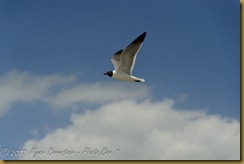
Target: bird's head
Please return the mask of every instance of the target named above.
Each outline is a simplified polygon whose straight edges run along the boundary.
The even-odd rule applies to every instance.
[[[109,71],[103,74],[104,75],[108,75],[106,76],[112,77],[113,73],[113,71]]]

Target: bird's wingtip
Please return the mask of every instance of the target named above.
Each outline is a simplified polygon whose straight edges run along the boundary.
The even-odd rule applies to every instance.
[[[134,40],[131,44],[134,44],[138,42],[143,42],[147,33],[148,32],[145,32],[143,33]]]

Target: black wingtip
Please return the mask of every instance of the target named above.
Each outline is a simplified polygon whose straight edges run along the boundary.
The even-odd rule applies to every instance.
[[[145,32],[143,33],[134,40],[131,44],[134,44],[138,42],[143,42],[147,33],[148,32]]]
[[[136,40],[140,41],[144,41],[145,37],[147,33],[148,32],[145,32],[141,34]]]
[[[142,35],[146,36],[147,32],[145,32],[140,35]]]

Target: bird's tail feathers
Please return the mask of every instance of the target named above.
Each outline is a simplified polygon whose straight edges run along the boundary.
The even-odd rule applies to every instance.
[[[134,81],[137,82],[145,82],[145,79],[139,78],[138,78]]]

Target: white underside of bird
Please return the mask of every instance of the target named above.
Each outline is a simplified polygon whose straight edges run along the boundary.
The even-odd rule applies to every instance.
[[[133,82],[145,82],[145,79],[136,77],[128,74],[127,73],[114,70],[113,71],[112,79],[113,78],[117,80],[121,80]]]
[[[104,75],[107,75],[117,80],[121,80],[133,82],[145,82],[145,79],[132,76],[132,70],[133,70],[137,54],[139,51],[141,47],[143,42],[146,35],[146,32],[145,32],[138,37],[129,45],[123,50],[119,50],[118,52],[114,54],[111,60],[114,66],[115,70],[104,73]]]

